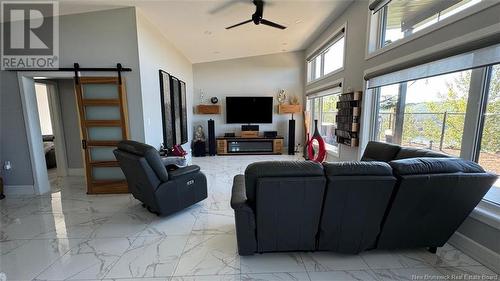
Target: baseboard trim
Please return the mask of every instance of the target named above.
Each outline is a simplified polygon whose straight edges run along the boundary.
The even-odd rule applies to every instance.
[[[13,195],[34,195],[35,193],[34,185],[5,185],[4,188],[4,193],[6,196]]]
[[[67,172],[68,172],[68,176],[84,176],[85,174],[85,170],[82,168],[69,168]]]
[[[448,242],[455,247],[478,261],[490,269],[499,274],[500,274],[500,254],[493,251],[487,248],[466,236],[458,232],[455,233]]]

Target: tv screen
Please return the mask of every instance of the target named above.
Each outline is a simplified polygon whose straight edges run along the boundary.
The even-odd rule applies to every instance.
[[[226,119],[227,123],[248,124],[255,123],[253,124],[266,123],[272,123],[273,111],[273,97],[226,97]]]

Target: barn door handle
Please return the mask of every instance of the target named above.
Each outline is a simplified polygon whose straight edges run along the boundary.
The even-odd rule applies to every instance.
[[[82,140],[82,149],[85,149],[83,150],[87,149],[87,141],[86,140]]]

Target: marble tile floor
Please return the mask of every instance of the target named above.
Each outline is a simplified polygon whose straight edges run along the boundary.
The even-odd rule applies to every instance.
[[[192,163],[200,165],[208,180],[209,197],[196,205],[168,217],[160,218],[149,213],[131,195],[86,195],[83,178],[58,178],[54,180],[53,193],[41,196],[10,196],[0,202],[0,280],[114,280],[224,281],[243,280],[412,280],[445,277],[484,277],[499,278],[496,274],[476,261],[449,245],[439,249],[436,256],[422,249],[407,251],[371,251],[358,255],[341,255],[327,252],[305,253],[273,253],[243,257],[237,254],[233,212],[230,208],[229,203],[233,176],[243,172],[249,163],[264,160],[292,160],[294,156],[237,156],[194,158]]]

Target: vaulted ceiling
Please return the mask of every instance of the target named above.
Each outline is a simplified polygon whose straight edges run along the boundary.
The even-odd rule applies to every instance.
[[[77,13],[130,6],[134,6],[156,26],[164,36],[176,46],[191,62],[195,63],[300,50],[301,50],[348,6],[353,0],[271,0],[265,1],[264,12],[264,18],[286,26],[286,30],[281,30],[262,25],[247,24],[227,31],[225,27],[250,19],[256,8],[250,0],[238,0],[226,1],[222,0],[160,1],[123,0],[97,1],[61,0],[60,5],[61,14]]]

